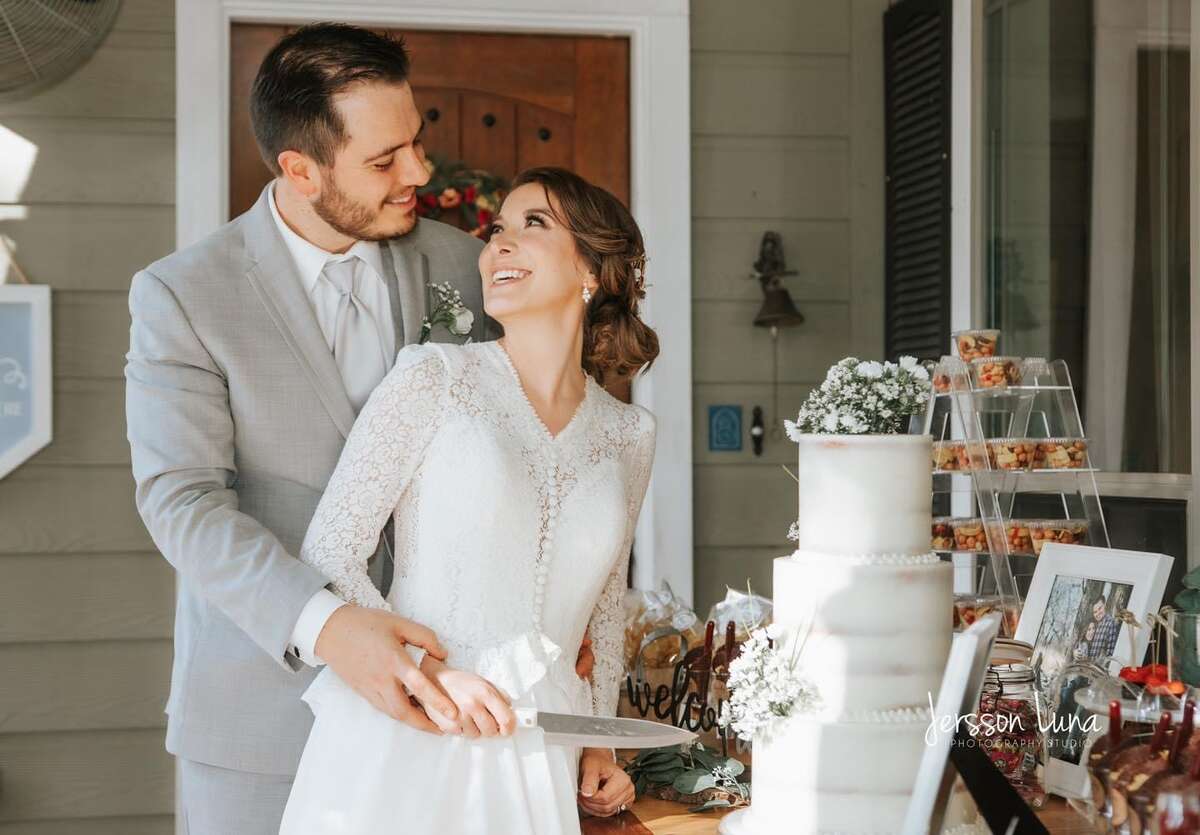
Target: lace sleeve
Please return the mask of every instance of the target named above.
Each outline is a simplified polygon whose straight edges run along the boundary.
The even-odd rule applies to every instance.
[[[618,561],[611,572],[593,612],[588,629],[592,640],[595,662],[592,678],[593,711],[596,716],[615,716],[617,707],[621,674],[623,669],[624,597],[627,586],[626,580],[634,531],[648,483],[655,451],[655,422],[650,412],[643,412],[643,418],[639,426],[640,436],[631,456],[625,536]]]
[[[433,347],[409,346],[398,354],[395,367],[376,388],[356,420],[337,465],[310,524],[300,554],[301,560],[320,570],[330,581],[333,591],[347,601],[371,608],[391,608],[367,575],[367,560],[375,552],[383,526],[420,462],[442,419],[446,372],[442,358]]]

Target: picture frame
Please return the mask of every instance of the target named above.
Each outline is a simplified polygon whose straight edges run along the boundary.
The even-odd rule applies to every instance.
[[[956,773],[949,763],[951,748],[962,717],[977,713],[980,696],[993,645],[1000,629],[1001,617],[997,612],[981,618],[962,632],[955,634],[926,738],[927,745],[918,768],[915,784],[901,832],[905,835],[925,835],[929,832],[940,832]]]
[[[20,285],[0,284],[0,479],[6,476],[51,442],[53,435],[53,404],[51,290],[47,285]]]
[[[1074,800],[1087,797],[1088,781],[1083,755],[1088,739],[1084,710],[1075,701],[1075,693],[1090,685],[1091,677],[1069,670],[1076,660],[1088,660],[1115,675],[1122,666],[1139,666],[1147,650],[1152,629],[1135,629],[1118,618],[1122,610],[1132,613],[1139,623],[1146,623],[1146,614],[1158,612],[1174,558],[1158,553],[1050,543],[1041,550],[1014,638],[1034,646],[1032,660],[1047,744],[1044,778],[1047,791]]]

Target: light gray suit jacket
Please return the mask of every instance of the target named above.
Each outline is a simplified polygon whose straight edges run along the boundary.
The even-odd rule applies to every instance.
[[[167,749],[178,756],[231,769],[274,774],[294,774],[313,718],[300,696],[316,674],[288,652],[292,630],[304,605],[328,580],[296,557],[312,516],[356,417],[337,368],[270,211],[268,190],[251,210],[195,245],[160,260],[134,276],[130,294],[131,342],[127,360],[127,421],[139,511],[156,545],[178,574],[174,664],[168,705]],[[450,282],[476,316],[475,339],[485,336],[477,261],[482,242],[446,224],[421,219],[412,233],[387,242],[398,276],[405,341],[417,341],[427,306],[425,283]]]

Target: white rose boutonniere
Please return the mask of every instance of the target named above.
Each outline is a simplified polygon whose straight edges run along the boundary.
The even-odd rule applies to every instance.
[[[435,326],[444,326],[451,335],[468,337],[463,344],[470,342],[470,333],[474,323],[474,314],[462,303],[461,294],[448,283],[427,285],[429,313],[423,321],[419,343],[425,344],[429,339]]]
[[[461,308],[455,314],[454,321],[450,326],[451,332],[461,336],[465,336],[469,335],[474,322],[474,315],[469,309]]]

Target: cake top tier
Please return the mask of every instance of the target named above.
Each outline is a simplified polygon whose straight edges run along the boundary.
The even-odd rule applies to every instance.
[[[796,438],[798,449],[798,489],[797,550],[835,555],[892,554],[924,554],[930,549],[932,486],[931,463],[931,437],[923,435],[801,435]]]

